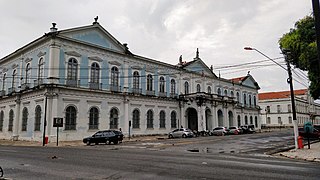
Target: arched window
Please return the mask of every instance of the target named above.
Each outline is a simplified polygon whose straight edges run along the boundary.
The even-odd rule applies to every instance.
[[[3,127],[4,117],[4,113],[2,110],[0,113],[0,131],[3,131]]]
[[[147,89],[148,91],[152,91],[153,89],[153,78],[151,74],[148,74],[147,77]]]
[[[119,83],[119,72],[118,68],[114,66],[114,67],[111,68],[111,86],[116,87],[118,87]]]
[[[224,96],[228,96],[228,91],[226,90],[224,90]]]
[[[240,102],[240,95],[238,91],[236,94],[237,98],[237,101]]]
[[[6,74],[3,74],[2,81],[2,90],[4,91],[6,87]]]
[[[233,97],[234,97],[234,92],[232,91],[230,91],[230,96]]]
[[[253,124],[253,118],[254,117],[250,116],[250,124]]]
[[[44,76],[44,62],[43,58],[40,58],[38,66],[38,80],[43,78]]]
[[[77,74],[78,72],[78,63],[76,59],[74,58],[70,58],[68,62],[68,67],[67,78],[68,80],[72,80],[76,81],[78,76]]]
[[[189,83],[186,81],[184,84],[185,94],[189,94]]]
[[[207,91],[210,95],[211,93],[211,88],[212,87],[208,86]]]
[[[163,92],[161,93],[165,92],[165,80],[163,76],[161,76],[159,80],[160,80],[160,84],[159,89],[160,87],[159,92]]]
[[[35,109],[35,121],[34,130],[36,131],[40,131],[41,123],[41,109],[40,105],[37,105]]]
[[[251,95],[249,95],[249,106],[253,105],[251,103]]]
[[[77,112],[76,108],[74,106],[70,106],[68,107],[67,108],[65,114],[66,118],[65,116],[65,130],[76,130],[76,126]]]
[[[133,76],[133,87],[134,91],[139,89],[140,87],[140,81],[139,83],[140,79],[139,72],[138,71],[134,71]]]
[[[28,109],[25,107],[24,106],[22,113],[22,129],[20,130],[25,131],[27,131],[27,127],[28,115]]]
[[[147,128],[153,128],[153,111],[152,110],[148,110],[147,113]]]
[[[255,128],[259,127],[258,126],[258,120],[256,115],[255,117]]]
[[[13,129],[14,114],[14,110],[13,112],[12,108],[9,112],[9,118],[8,131],[12,131]]]
[[[140,128],[140,111],[137,109],[135,109],[132,114],[132,115],[133,120],[132,118],[133,125],[132,123],[132,128]]]
[[[246,97],[246,94],[244,94],[243,96],[244,102],[245,107],[247,103]]]
[[[201,88],[200,84],[197,84],[196,88],[197,86],[197,92],[201,92]]]
[[[99,112],[98,108],[94,107],[91,107],[89,113],[89,129],[98,129],[99,121]]]
[[[118,129],[118,119],[119,115],[118,114],[118,110],[116,108],[112,108],[110,111],[110,129]]]
[[[249,117],[245,116],[245,123],[247,126],[248,122],[248,118]]]
[[[241,126],[241,118],[239,114],[237,117],[238,128],[239,127]]]
[[[17,72],[15,69],[12,74],[12,86],[10,87],[15,88],[16,80]],[[13,88],[13,90],[14,90],[14,89]]]
[[[165,115],[165,111],[161,110],[163,111],[160,111],[159,118],[160,116],[160,128],[165,128],[165,120],[166,122]]]
[[[98,63],[94,62],[93,64],[92,62],[91,69],[91,83],[97,84],[99,83],[100,71],[100,67]]]
[[[177,124],[176,113],[177,112],[173,111],[171,113],[171,128],[177,128]]]
[[[174,79],[171,79],[171,94],[173,94],[174,95],[176,91],[176,83]]]
[[[257,106],[256,101],[256,96],[253,96],[254,106]]]
[[[221,89],[219,87],[217,90],[217,93],[220,97],[221,95]]]
[[[26,67],[26,68],[25,72],[26,70],[25,79],[25,83],[30,83],[31,71],[31,66],[29,62]]]

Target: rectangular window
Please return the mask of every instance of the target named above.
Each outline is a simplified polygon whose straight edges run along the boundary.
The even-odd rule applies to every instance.
[[[278,117],[278,124],[282,125],[281,117]]]
[[[292,124],[292,117],[290,115],[288,118],[289,124]]]
[[[291,104],[288,104],[288,111],[290,114],[291,110]]]
[[[270,124],[271,124],[271,118],[269,117],[267,117],[267,122],[265,123]]]
[[[281,106],[279,105],[277,105],[277,113],[281,113]]]

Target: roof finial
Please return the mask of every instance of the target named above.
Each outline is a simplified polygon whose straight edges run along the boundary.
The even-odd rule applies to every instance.
[[[179,64],[182,64],[182,55],[180,55],[179,60]]]
[[[197,60],[199,57],[199,51],[197,47],[196,56]]]
[[[247,75],[250,75],[250,71],[249,72],[248,70]]]
[[[50,29],[51,32],[55,32],[59,29],[56,28],[56,23],[52,23],[52,27]]]
[[[98,17],[97,15],[94,19],[93,25],[94,24],[99,24],[98,21]]]

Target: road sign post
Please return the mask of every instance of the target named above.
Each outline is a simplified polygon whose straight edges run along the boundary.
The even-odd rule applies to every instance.
[[[53,127],[57,127],[57,139],[56,146],[58,146],[59,137],[58,133],[59,135],[59,127],[63,127],[63,118],[54,118],[53,121]]]

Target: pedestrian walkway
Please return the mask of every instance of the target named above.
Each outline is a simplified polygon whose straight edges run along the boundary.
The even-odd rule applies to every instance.
[[[293,159],[299,159],[303,160],[316,162],[320,162],[320,142],[317,142],[310,145],[310,149],[308,149],[308,145],[305,145],[303,149],[294,149],[284,152],[283,152],[276,154],[282,156],[287,157]]]

